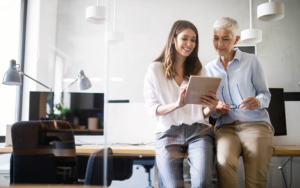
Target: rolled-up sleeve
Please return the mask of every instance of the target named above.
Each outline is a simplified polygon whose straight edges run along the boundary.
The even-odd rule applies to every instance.
[[[151,65],[148,69],[144,82],[144,95],[146,106],[148,112],[151,117],[155,117],[156,119],[156,110],[159,105],[160,105],[157,92],[154,81],[153,75],[153,71],[151,67]]]
[[[263,68],[258,58],[256,58],[256,62],[254,63],[252,75],[252,81],[257,93],[256,98],[257,99],[259,100],[260,104],[260,105],[259,109],[266,108],[268,108],[271,98],[271,95],[269,91],[267,82],[265,76]]]

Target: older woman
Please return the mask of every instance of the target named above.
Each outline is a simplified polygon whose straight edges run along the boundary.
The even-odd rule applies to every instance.
[[[274,129],[271,124],[266,108],[268,107],[271,97],[260,61],[256,55],[245,53],[233,47],[240,40],[238,23],[233,19],[226,17],[218,19],[214,24],[213,29],[213,43],[218,56],[215,60],[211,61],[206,67],[207,71],[207,75],[215,77],[223,77],[217,92],[217,96],[220,100],[218,105],[211,117],[217,118],[216,127],[216,136],[215,136],[217,155],[217,166],[219,187],[233,188],[238,187],[237,174],[237,168],[239,157],[243,157],[245,173],[245,181],[246,187],[266,187],[269,164],[273,150],[273,135]]]

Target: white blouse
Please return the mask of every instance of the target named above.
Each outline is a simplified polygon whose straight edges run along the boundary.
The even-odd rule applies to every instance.
[[[155,131],[156,133],[160,132],[164,132],[168,130],[172,125],[178,126],[182,124],[192,125],[194,122],[203,123],[204,121],[203,111],[202,110],[203,106],[199,104],[188,104],[168,114],[160,116],[156,116],[156,110],[159,105],[164,105],[176,102],[179,96],[181,87],[188,84],[188,80],[184,80],[180,86],[176,82],[174,79],[165,79],[165,71],[164,64],[159,62],[155,62],[150,64],[144,82],[144,94],[146,105],[147,110],[151,117],[155,117],[158,121],[158,125]],[[206,75],[204,66],[198,75],[202,76]]]

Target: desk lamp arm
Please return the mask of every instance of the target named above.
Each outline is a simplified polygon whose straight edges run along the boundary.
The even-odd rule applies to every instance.
[[[36,82],[50,90],[50,92],[52,92],[52,88],[47,86],[40,82],[31,77],[23,72],[17,67],[14,67],[19,73],[23,75]]]
[[[63,91],[70,87],[71,86],[78,81],[79,77],[77,79],[65,88],[61,91]]]

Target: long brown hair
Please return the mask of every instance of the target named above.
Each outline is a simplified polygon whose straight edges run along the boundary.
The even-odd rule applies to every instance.
[[[175,68],[176,50],[175,45],[171,43],[173,42],[175,37],[184,30],[188,28],[192,29],[195,32],[196,36],[196,43],[195,47],[191,53],[186,59],[184,65],[184,75],[183,73],[184,79],[188,79],[191,75],[198,75],[202,69],[202,65],[199,59],[198,54],[198,48],[199,44],[198,33],[197,29],[191,22],[183,20],[177,20],[173,25],[169,34],[169,36],[166,44],[162,52],[161,53],[158,58],[157,58],[152,62],[159,62],[164,63],[165,71],[165,76],[167,79],[171,79],[175,77],[177,74]]]

